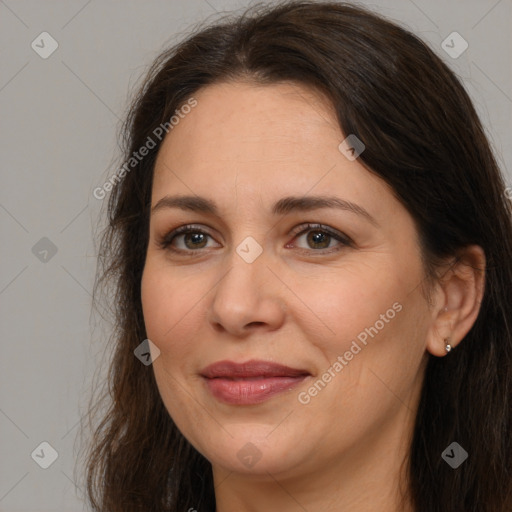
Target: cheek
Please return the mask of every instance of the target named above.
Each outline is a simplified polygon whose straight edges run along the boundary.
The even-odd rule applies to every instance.
[[[193,316],[193,309],[198,300],[196,287],[185,284],[180,285],[180,279],[170,269],[162,268],[148,260],[144,271],[141,284],[141,296],[143,313],[147,336],[158,345],[164,345],[169,341],[176,337],[176,333],[190,322],[189,318]],[[158,346],[161,350],[166,347]]]
[[[350,342],[359,335],[364,339],[365,329],[370,329],[377,323],[377,331],[387,331],[397,315],[397,309],[403,309],[403,298],[409,289],[396,273],[395,268],[378,262],[374,265],[348,265],[342,269],[337,268],[320,279],[302,281],[299,288],[301,296],[305,298],[304,303],[310,311],[305,315],[298,315],[295,321],[313,333],[313,325],[308,327],[301,318],[316,318],[318,342],[336,353],[350,349]]]
[[[315,347],[318,356],[317,361],[323,361],[323,368],[319,368],[321,378],[328,369],[336,376],[329,392],[324,395],[325,399],[339,405],[339,396],[343,396],[349,403],[377,404],[383,393],[392,395],[385,385],[402,390],[408,386],[414,378],[424,354],[424,344],[429,318],[426,303],[417,284],[422,275],[421,265],[415,260],[406,265],[397,264],[394,258],[381,258],[378,262],[376,254],[375,265],[348,265],[342,270],[338,269],[324,279],[313,282],[305,280],[301,289],[307,299],[307,304],[320,320],[315,325],[307,323],[299,314],[295,319]]]
[[[197,294],[192,286],[183,286],[183,294],[177,284],[178,280],[169,269],[163,269],[148,259],[143,275],[141,285],[141,296],[143,313],[147,336],[160,350],[160,355],[152,365],[159,391],[169,413],[177,424],[178,428],[187,429],[190,421],[201,421],[201,410],[196,410],[187,393],[182,393],[183,387],[184,375],[191,372],[188,366],[192,354],[198,350],[188,341],[192,331],[197,329],[197,319],[194,315],[193,305],[197,303]]]
[[[146,264],[143,275],[141,285],[141,298],[144,321],[148,338],[158,344],[165,332],[169,327],[162,322],[165,311],[170,312],[175,311],[175,304],[173,304],[172,294],[167,293],[165,284],[162,281],[158,273],[154,272],[150,264]]]

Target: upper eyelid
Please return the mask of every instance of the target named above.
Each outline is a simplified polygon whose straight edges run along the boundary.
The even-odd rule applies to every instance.
[[[336,229],[318,222],[308,221],[310,222],[304,222],[298,225],[291,230],[290,233],[294,238],[309,231],[324,231],[342,243],[349,245],[354,243],[351,237]],[[196,224],[185,224],[171,230],[161,237],[159,243],[170,245],[177,236],[188,234],[190,232],[200,232],[214,239],[213,235],[204,229],[204,225]],[[213,229],[208,226],[208,229]]]
[[[325,231],[332,234],[342,236],[348,237],[348,236],[336,229],[321,223],[315,222],[306,222],[300,224],[292,229],[291,232],[295,235],[301,234],[302,232],[312,230]]]
[[[326,231],[346,238],[350,238],[349,236],[338,230],[322,223],[310,221],[300,223],[289,232],[294,235],[298,235],[304,231],[312,230],[316,229],[320,231]],[[213,236],[204,229],[205,225],[199,224],[184,224],[166,232],[164,237],[186,233],[188,231],[195,231],[202,232],[211,236]],[[206,229],[217,231],[216,229],[206,225]]]

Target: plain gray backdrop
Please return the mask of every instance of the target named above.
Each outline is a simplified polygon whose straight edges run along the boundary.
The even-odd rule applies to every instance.
[[[118,157],[116,135],[134,85],[162,48],[186,36],[194,24],[207,18],[213,20],[227,11],[242,10],[253,3],[248,0],[175,0],[125,1],[103,0],[44,1],[0,0],[1,75],[0,82],[2,181],[0,197],[1,248],[0,285],[1,364],[0,371],[0,511],[80,511],[85,509],[75,475],[79,421],[85,410],[93,374],[102,358],[101,346],[109,325],[94,329],[91,320],[91,297],[96,261],[93,237],[100,220],[101,201],[93,197],[92,191],[114,172],[113,161]],[[512,0],[385,0],[359,2],[406,26],[429,43],[463,81],[483,121],[509,185],[512,171]],[[455,31],[469,44],[457,59],[445,52],[441,43]],[[449,45],[462,50],[461,38]]]

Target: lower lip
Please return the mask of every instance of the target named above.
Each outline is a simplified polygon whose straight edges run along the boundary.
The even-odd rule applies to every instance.
[[[229,404],[244,405],[249,405],[263,402],[278,394],[291,389],[308,377],[304,375],[299,377],[271,377],[259,379],[240,379],[236,380],[224,378],[206,378],[207,387],[215,398],[221,401]]]

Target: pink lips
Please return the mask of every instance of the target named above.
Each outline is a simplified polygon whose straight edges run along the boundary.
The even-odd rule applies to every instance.
[[[246,405],[261,403],[275,395],[290,389],[301,382],[310,375],[308,371],[301,369],[297,369],[265,361],[252,360],[239,364],[229,361],[221,361],[208,366],[201,371],[201,375],[205,378],[207,386],[212,395],[219,400],[229,404]]]

